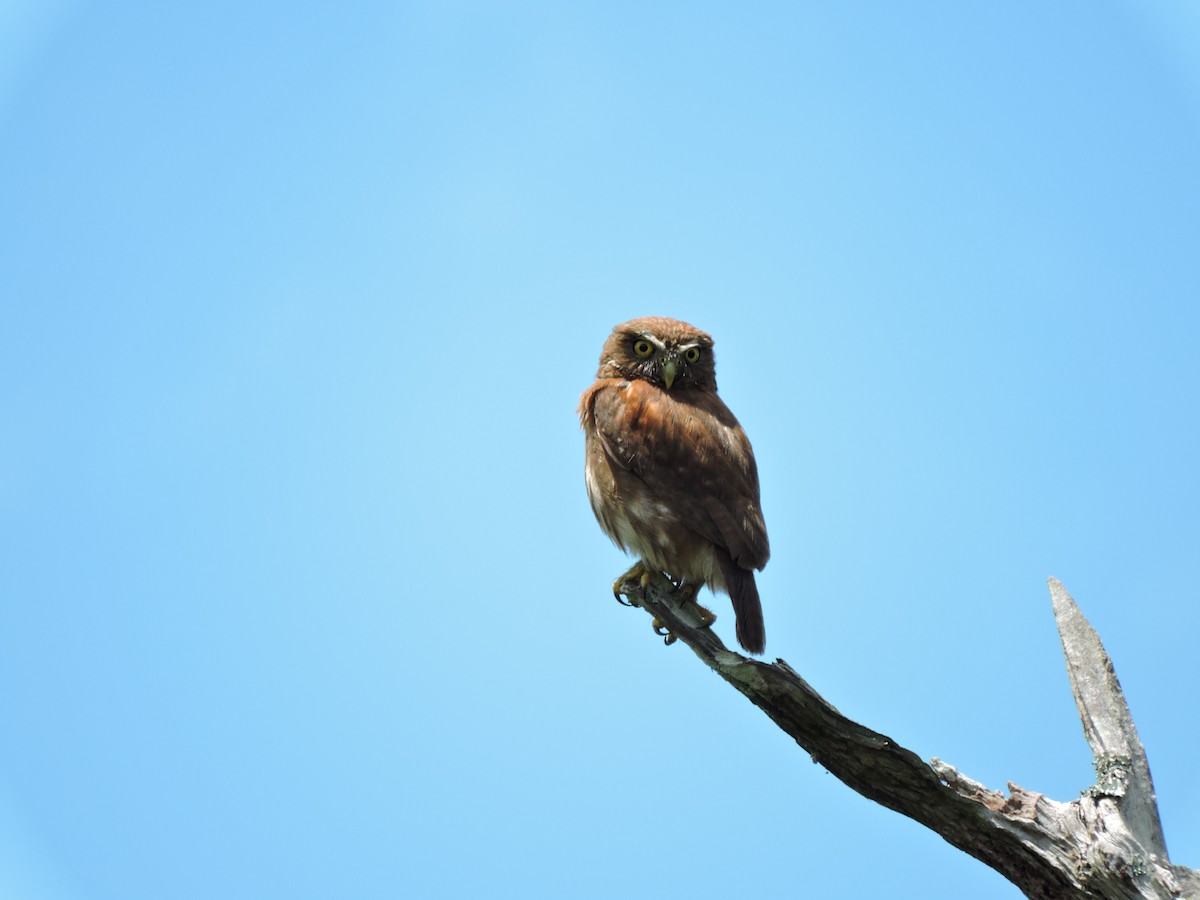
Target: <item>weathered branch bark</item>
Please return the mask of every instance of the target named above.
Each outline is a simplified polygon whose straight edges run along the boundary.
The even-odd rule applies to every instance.
[[[1086,736],[1094,751],[1099,782],[1072,802],[1058,802],[1009,782],[1007,797],[972,780],[936,758],[928,763],[891,739],[844,717],[781,659],[771,665],[728,650],[711,629],[702,627],[694,605],[681,601],[664,578],[643,587],[634,582],[621,587],[627,598],[643,607],[717,673],[761,709],[819,763],[859,794],[924,824],[952,844],[1000,872],[1030,898],[1200,898],[1200,872],[1169,863],[1146,757],[1111,664],[1096,634],[1060,583],[1050,579],[1054,610]]]
[[[1060,581],[1051,578],[1049,583],[1055,617],[1062,642],[1069,677],[1086,738],[1093,751],[1098,783],[1092,791],[1121,799],[1121,812],[1133,838],[1150,854],[1165,860],[1167,851],[1147,758],[1111,661],[1098,637]]]

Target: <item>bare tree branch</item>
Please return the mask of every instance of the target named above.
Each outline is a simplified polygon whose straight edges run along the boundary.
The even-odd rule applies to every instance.
[[[1097,777],[1097,789],[1112,797],[1122,797],[1122,813],[1133,837],[1150,853],[1165,860],[1167,851],[1147,758],[1111,661],[1098,636],[1060,582],[1051,577],[1049,584],[1054,612],[1063,647],[1069,677],[1086,738],[1093,751]]]
[[[728,650],[712,630],[702,626],[694,604],[681,599],[664,578],[643,586],[634,582],[622,586],[622,593],[654,615],[660,624],[765,713],[819,763],[855,791],[932,829],[952,844],[1000,872],[1031,898],[1200,898],[1200,872],[1169,863],[1145,754],[1108,656],[1078,607],[1057,581],[1050,581],[1053,603],[1084,728],[1097,760],[1099,783],[1068,804],[1008,783],[1008,795],[989,789],[936,758],[928,763],[891,739],[844,717],[783,660],[768,664]]]

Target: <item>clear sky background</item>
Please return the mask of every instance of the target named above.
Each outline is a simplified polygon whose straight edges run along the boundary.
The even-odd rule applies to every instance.
[[[585,497],[576,404],[612,325],[640,314],[676,315],[715,335],[721,392],[755,442],[774,557],[760,578],[769,645],[846,714],[997,789],[1010,781],[1065,801],[1092,783],[1091,761],[1069,690],[1044,580],[1060,577],[1107,642],[1148,750],[1174,861],[1200,867],[1197,695],[1200,321],[1200,14],[1189,0],[962,3],[85,3],[25,0],[0,7],[0,897],[34,900],[467,897],[1019,897],[1014,886],[932,834],[846,789],[681,647],[663,648],[644,613],[616,605],[608,585],[629,563],[597,529]],[[717,631],[732,643],[732,611],[719,597]]]

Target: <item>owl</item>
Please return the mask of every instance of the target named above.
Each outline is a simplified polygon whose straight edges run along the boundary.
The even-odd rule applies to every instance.
[[[669,318],[645,317],[618,324],[603,346],[596,382],[582,394],[578,412],[586,439],[586,486],[592,509],[602,529],[618,545],[641,559],[619,582],[657,570],[693,595],[702,584],[731,596],[739,645],[754,655],[764,652],[765,628],[754,572],[766,566],[770,552],[760,503],[759,480],[751,445],[739,422],[718,395],[712,337],[689,324]]]

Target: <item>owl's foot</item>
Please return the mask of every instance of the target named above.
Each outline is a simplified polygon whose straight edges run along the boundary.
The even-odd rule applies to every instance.
[[[617,601],[627,606],[641,606],[633,599],[637,597],[644,597],[645,590],[652,582],[658,580],[666,586],[667,582],[661,572],[647,567],[644,562],[639,561],[623,574],[616,579],[613,584],[613,593]],[[623,595],[630,598],[634,603],[623,599]]]
[[[657,580],[661,587],[669,589],[676,597],[680,607],[699,621],[697,627],[704,628],[710,627],[716,620],[716,615],[695,600],[701,585],[672,581],[657,570],[648,567],[640,560],[614,581],[612,588],[616,600],[626,606],[640,606],[639,598],[644,599],[646,588]],[[656,617],[652,622],[652,629],[663,638],[666,645],[674,644],[678,638]]]
[[[699,604],[694,602],[693,605],[699,619],[701,628],[710,628],[717,618],[715,613]]]
[[[675,586],[675,591],[678,595],[680,606],[685,609],[695,614],[699,621],[699,628],[709,628],[716,620],[717,616],[712,612],[698,603],[695,598],[699,590],[699,585],[681,584]],[[652,623],[652,627],[656,634],[664,637],[664,644],[669,646],[677,641],[677,636],[670,632],[660,620],[655,618]]]
[[[644,590],[646,573],[644,566],[640,560],[614,581],[612,587],[613,594],[616,600],[623,605],[630,606],[636,605],[625,600],[623,595],[627,594],[632,595],[635,591]]]

